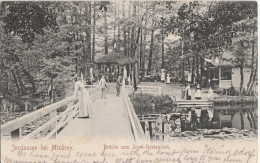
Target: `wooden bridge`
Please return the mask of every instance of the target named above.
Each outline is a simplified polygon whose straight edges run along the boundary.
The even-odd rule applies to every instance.
[[[84,138],[88,140],[93,140],[103,138],[108,138],[112,140],[120,139],[139,140],[145,139],[143,131],[128,95],[131,91],[131,87],[123,86],[122,88],[121,97],[116,97],[116,92],[108,92],[107,99],[101,99],[101,89],[97,86],[87,86],[90,95],[90,99],[80,99],[75,95],[74,95],[63,100],[45,107],[21,117],[6,123],[1,126],[1,134],[2,138],[7,139],[11,138],[13,140],[41,139],[58,138]],[[92,110],[94,115],[89,118],[78,118],[79,111],[80,107],[79,102],[81,100],[93,100]],[[41,120],[38,119],[44,119],[48,121],[29,133],[25,135],[26,126],[31,126]]]
[[[128,94],[132,92],[132,88],[128,86],[123,86],[120,97],[117,97],[114,88],[109,91],[106,99],[101,99],[101,89],[97,86],[86,86],[90,94],[89,99],[79,99],[79,96],[74,95],[56,103],[50,105],[6,123],[1,126],[1,133],[2,139],[10,139],[15,140],[40,139],[48,139],[52,138],[63,139],[77,139],[89,141],[104,139],[115,140],[133,140],[137,141],[146,139],[145,136],[144,131],[136,114]],[[89,118],[78,118],[80,107],[80,100],[89,100],[93,101],[92,109],[94,114]],[[150,94],[161,95],[161,88],[154,86],[139,86],[137,92],[141,93]],[[204,101],[200,101],[195,103],[192,101],[180,101],[176,103],[180,107],[192,107],[200,105],[206,106],[210,106],[210,103]],[[38,128],[32,126],[36,123],[40,123]],[[30,130],[28,133],[28,127],[29,126]]]

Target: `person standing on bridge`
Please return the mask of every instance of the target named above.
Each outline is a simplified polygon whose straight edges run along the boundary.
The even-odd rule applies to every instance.
[[[74,93],[75,96],[79,97],[80,107],[79,113],[79,117],[84,118],[89,118],[93,113],[92,109],[91,108],[91,101],[89,93],[87,89],[85,88],[81,77],[77,77],[76,79]]]
[[[121,76],[118,76],[118,78],[116,82],[116,86],[117,94],[115,95],[119,96],[120,94],[120,88],[122,84],[121,83]]]
[[[187,85],[189,86],[187,86],[185,91],[186,99],[187,100],[191,100],[191,91],[190,84]]]
[[[102,93],[102,97],[100,98],[106,98],[105,95],[105,88],[107,88],[107,86],[106,81],[104,76],[103,74],[99,84],[101,88]]]

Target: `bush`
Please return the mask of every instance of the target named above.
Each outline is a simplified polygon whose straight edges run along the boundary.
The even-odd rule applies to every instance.
[[[163,114],[167,114],[173,111],[173,101],[170,97],[169,95],[157,96],[152,95],[148,94],[133,94],[135,95],[130,95],[130,98],[134,108],[137,115],[148,114],[159,114],[160,112]],[[154,105],[154,110],[153,108]]]

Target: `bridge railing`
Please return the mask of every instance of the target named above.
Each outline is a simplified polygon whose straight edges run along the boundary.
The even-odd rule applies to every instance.
[[[136,93],[149,94],[158,95],[160,96],[162,92],[161,91],[161,86],[137,86],[137,90]],[[132,92],[132,86],[126,85],[125,84],[125,88],[129,91],[130,89]]]
[[[52,104],[33,112],[27,114],[14,120],[8,122],[2,125],[1,126],[1,134],[2,138],[5,137],[10,137],[17,140],[23,139],[24,140],[28,139],[51,138],[55,138],[59,130],[61,130],[70,120],[78,115],[80,107],[80,100],[77,96],[73,95],[73,96],[67,98],[61,101]],[[101,92],[98,87],[89,88],[90,98],[85,100],[96,100],[100,96]],[[38,122],[41,122],[38,128],[35,127]],[[30,129],[29,133],[24,133],[29,131]],[[44,121],[48,122],[42,123]]]
[[[130,100],[130,98],[126,89],[130,89],[126,86],[122,86],[122,95],[124,107],[126,110],[126,114],[128,115],[128,119],[127,119],[130,125],[130,129],[134,138],[134,140],[138,141],[140,140],[144,140],[145,138],[144,132],[142,128],[138,118],[135,112],[132,104]]]

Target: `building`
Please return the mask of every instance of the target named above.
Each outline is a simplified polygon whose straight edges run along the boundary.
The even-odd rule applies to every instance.
[[[99,74],[105,75],[105,76],[109,83],[110,82],[115,82],[118,77],[123,75],[124,67],[126,67],[127,71],[127,76],[131,76],[130,73],[131,71],[132,73],[133,65],[134,63],[138,62],[138,59],[134,58],[129,58],[120,53],[110,53],[108,54],[103,56],[97,59],[96,62],[98,64]]]
[[[225,60],[221,60],[216,57],[217,58],[211,59],[204,58],[207,63],[207,67],[208,79],[210,82],[210,86],[216,88],[226,89],[231,87],[231,83],[235,88],[235,89],[239,89],[240,88],[241,78],[240,69],[240,65],[232,63],[231,61],[226,60],[227,57],[224,58],[226,59]],[[246,88],[248,83],[250,79],[251,71],[251,65],[249,64],[245,64],[243,67],[243,74],[244,78],[243,87]],[[229,55],[231,54],[225,54],[225,56]]]

